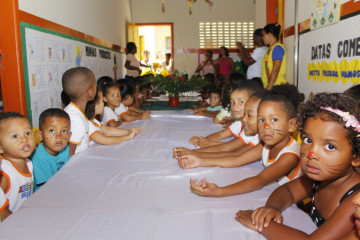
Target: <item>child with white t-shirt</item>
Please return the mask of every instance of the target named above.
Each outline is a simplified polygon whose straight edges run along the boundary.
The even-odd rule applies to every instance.
[[[34,185],[33,168],[32,162],[28,159],[34,150],[35,148],[35,141],[30,123],[26,117],[16,112],[8,112],[0,114],[0,149],[1,159],[0,186],[5,195],[5,199],[2,195],[1,204],[1,211],[0,215],[3,220],[9,215],[19,209],[26,199],[28,199],[32,194]],[[6,197],[8,199],[8,207],[7,202]]]
[[[84,114],[87,102],[93,99],[96,93],[96,83],[95,76],[93,72],[87,68],[83,67],[75,67],[77,68],[72,68],[66,71],[62,77],[63,95],[68,95],[70,102],[64,102],[65,107],[64,111],[67,112],[70,117],[71,126],[71,130],[72,134],[69,143],[69,153],[71,157],[74,154],[82,151],[88,149],[89,137],[89,130],[88,119]]]
[[[85,114],[89,120],[89,130],[90,146],[95,142],[99,144],[107,145],[111,145],[120,143],[131,139],[137,134],[141,133],[141,128],[132,128],[128,130],[104,125],[97,120],[95,116],[102,114],[104,109],[104,100],[102,91],[98,90],[94,100],[89,102],[86,107]]]
[[[119,115],[115,113],[115,109],[119,107],[121,103],[121,99],[120,90],[118,84],[114,82],[110,82],[112,83],[108,83],[102,87],[103,95],[103,97],[105,104],[102,120],[102,124],[112,127],[117,127],[124,123],[118,116]]]

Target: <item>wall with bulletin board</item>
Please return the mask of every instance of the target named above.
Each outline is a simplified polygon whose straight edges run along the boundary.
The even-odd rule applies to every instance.
[[[21,22],[20,27],[21,27],[22,47],[25,87],[28,117],[34,128],[38,126],[38,118],[41,112],[48,108],[61,108],[61,97],[62,85],[61,81],[63,73],[68,69],[79,66],[86,67],[94,72],[96,79],[102,76],[109,76],[116,79],[121,78],[125,59],[125,55],[123,52],[92,43],[79,38],[49,30],[25,23]]]

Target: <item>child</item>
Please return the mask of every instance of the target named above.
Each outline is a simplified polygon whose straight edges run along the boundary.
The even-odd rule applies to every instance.
[[[145,120],[150,119],[150,111],[148,111],[142,112],[141,110],[133,108],[128,108],[133,104],[134,98],[134,93],[132,85],[126,82],[121,82],[120,86],[121,102],[119,106],[115,109],[115,113],[124,121],[131,122],[131,121],[140,120]]]
[[[96,93],[96,82],[94,73],[90,70],[84,67],[78,67],[69,69],[65,72],[62,78],[63,93],[64,93],[70,98],[71,102],[65,107],[64,111],[67,112],[70,118],[72,133],[71,137],[69,141],[69,152],[70,156],[76,153],[86,150],[88,147],[89,138],[88,133],[89,132],[88,125],[88,120],[84,114],[87,102],[93,99]]]
[[[359,157],[360,153],[360,122],[359,124],[360,114],[355,101],[346,95],[338,93],[321,93],[314,96],[312,100],[306,103],[302,112],[299,116],[301,127],[302,144],[300,153],[302,169],[305,171],[305,175],[278,188],[270,195],[265,206],[252,211],[239,211],[235,219],[248,227],[262,233],[266,238],[275,239],[343,239],[346,235],[352,239],[358,239],[353,217],[354,209],[350,195],[358,193],[360,188],[360,175],[353,168],[360,165]],[[283,217],[280,213],[293,204],[308,197],[312,198],[311,218],[318,227],[311,235],[281,224]]]
[[[198,146],[202,148],[216,145],[221,144],[219,141],[232,136],[237,137],[240,132],[241,128],[241,122],[239,121],[244,115],[244,107],[246,102],[251,95],[259,89],[256,88],[248,82],[245,82],[239,85],[235,85],[228,91],[231,91],[230,98],[230,105],[232,116],[237,120],[227,129],[222,130],[218,132],[208,135],[207,137],[197,136],[192,137],[189,141],[192,145]]]
[[[225,157],[217,161],[203,161],[200,166],[213,166],[217,165],[223,167],[232,167],[244,165],[256,161],[262,157],[262,162],[265,168],[258,175],[243,180],[231,185],[223,187],[219,187],[215,184],[210,183],[203,179],[197,183],[197,179],[190,179],[192,192],[201,196],[205,196],[222,197],[245,193],[257,190],[277,180],[279,185],[281,185],[301,175],[299,160],[299,144],[291,137],[291,133],[296,129],[296,111],[291,101],[283,96],[277,95],[271,95],[264,98],[260,103],[258,109],[258,132],[261,142],[255,147],[245,152],[241,156],[237,156],[235,161],[234,157]],[[260,152],[260,150],[263,144],[263,148]]]
[[[87,103],[85,114],[89,120],[89,136],[91,141],[90,144],[91,145],[95,142],[99,144],[107,145],[111,145],[120,143],[131,139],[137,134],[141,133],[141,128],[132,128],[129,130],[112,127],[107,126],[100,123],[95,117],[96,115],[100,115],[103,113],[104,107],[103,95],[101,90],[98,90],[94,100]],[[107,136],[109,135],[119,135],[117,136]]]
[[[31,160],[33,164],[35,185],[34,191],[38,190],[42,186],[70,159],[68,142],[71,136],[70,127],[70,117],[66,112],[60,109],[50,108],[41,113],[39,117],[39,131],[36,132],[36,136],[42,142],[38,146]]]
[[[102,88],[103,90],[103,98],[106,105],[104,109],[103,117],[102,120],[102,124],[107,125],[111,127],[116,127],[120,126],[123,122],[118,118],[118,114],[115,113],[115,109],[120,106],[121,101],[121,97],[120,92],[118,85],[114,82],[110,83],[108,83]]]
[[[194,111],[194,115],[202,116],[215,117],[219,112],[222,108],[221,101],[221,96],[220,91],[216,89],[212,89],[211,91],[210,89],[210,106],[205,107],[198,107],[195,109],[189,109],[186,111]]]
[[[15,112],[8,112],[0,114],[0,152],[2,160],[1,164],[0,181],[0,187],[4,192],[6,197],[9,201],[8,210],[12,212],[16,212],[24,202],[28,198],[32,195],[33,191],[34,181],[32,172],[33,170],[33,166],[31,162],[28,158],[32,153],[35,148],[35,140],[33,135],[31,126],[27,118],[20,114]]]
[[[357,193],[352,199],[352,201],[355,206],[355,210],[354,215],[355,219],[355,223],[358,233],[359,238],[360,236],[360,193]]]

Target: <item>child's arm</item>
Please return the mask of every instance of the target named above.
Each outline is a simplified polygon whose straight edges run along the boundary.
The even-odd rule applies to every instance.
[[[113,121],[110,121],[106,124],[110,127],[117,127],[124,123],[125,122],[119,121],[111,120]]]
[[[68,143],[69,147],[69,154],[70,156],[74,155],[77,147],[77,144],[75,144],[70,142]]]
[[[194,111],[194,115],[201,116],[203,116],[215,118],[216,116],[219,112],[220,111],[214,111],[200,110],[198,109]]]
[[[137,115],[133,115],[128,113],[124,113],[120,115],[123,120],[129,122],[137,120],[145,120],[150,119],[150,112],[144,112],[142,113]]]
[[[222,197],[229,196],[246,193],[258,190],[282,177],[289,173],[292,169],[296,167],[299,161],[298,157],[293,154],[283,154],[276,162],[271,165],[267,167],[257,175],[243,180],[225,187],[219,187],[215,184],[209,183],[204,179],[197,184],[196,183],[196,179],[191,181],[191,188],[192,192],[198,195],[203,196]]]
[[[9,207],[8,202],[7,202],[1,207],[3,208],[0,213],[1,221],[5,220],[8,216],[12,214],[8,207]],[[4,193],[8,187],[9,184],[7,179],[3,173],[1,173],[0,176],[0,188],[1,186],[0,192],[1,190],[3,195]]]
[[[205,158],[197,157],[193,155],[184,155],[179,158],[178,163],[180,167],[186,169],[198,167],[215,167],[217,166],[225,168],[237,167],[245,165],[256,161],[261,159],[263,146],[261,142],[254,147],[246,151],[242,154],[237,156],[231,156],[216,158]]]
[[[141,129],[140,128],[136,128],[126,129],[111,127],[105,125],[101,125],[101,131],[106,135],[126,135],[130,133],[131,131],[135,131],[136,135],[137,134],[141,133]]]
[[[96,132],[95,132],[91,135],[90,139],[97,143],[104,145],[112,145],[120,143],[131,139],[135,136],[136,132],[135,131],[131,131],[127,134],[122,136],[106,136],[100,132],[98,131]]]

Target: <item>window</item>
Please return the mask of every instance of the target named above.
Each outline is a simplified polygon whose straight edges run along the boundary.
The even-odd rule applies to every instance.
[[[199,36],[200,48],[218,48],[222,46],[229,48],[236,48],[236,42],[242,42],[246,48],[253,48],[253,41],[252,36],[255,29],[254,26],[254,22],[248,21],[241,22],[229,21],[228,22],[222,21],[217,22],[199,22]]]

